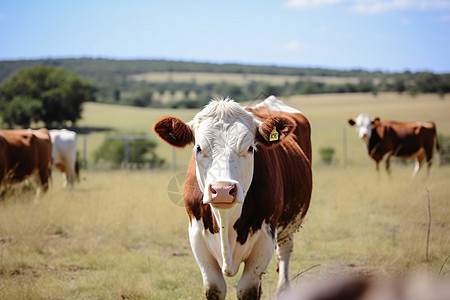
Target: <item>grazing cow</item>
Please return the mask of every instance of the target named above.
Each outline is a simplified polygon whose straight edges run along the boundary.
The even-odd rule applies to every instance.
[[[279,277],[277,289],[279,293],[289,287],[289,261],[293,246],[293,236],[300,226],[309,206],[312,188],[310,124],[303,114],[271,96],[257,106],[245,109],[231,99],[213,100],[188,123],[173,117],[163,118],[154,125],[153,130],[164,140],[174,147],[183,147],[191,143],[195,144],[187,173],[184,191],[184,200],[189,219],[189,235],[191,247],[202,274],[206,297],[210,299],[225,299],[227,289],[223,275],[234,277],[243,261],[245,266],[237,288],[238,299],[259,299],[261,295],[261,279],[276,249],[278,261]]]
[[[40,195],[41,189],[45,192],[47,191],[50,177],[51,144],[51,140],[47,129],[33,130],[0,130],[0,186],[9,183],[15,183],[20,182],[31,176],[33,176],[37,185],[36,198]]]
[[[379,168],[379,163],[386,155],[386,170],[390,174],[390,159],[392,156],[406,159],[416,158],[416,162],[412,177],[414,178],[419,170],[425,157],[428,165],[428,174],[432,163],[433,148],[436,141],[436,147],[439,151],[439,145],[437,141],[436,125],[432,122],[404,122],[380,121],[380,118],[371,119],[369,115],[363,113],[358,115],[357,120],[349,119],[348,121],[351,126],[356,125],[359,138],[363,139],[367,146],[369,156],[375,161],[377,172]]]
[[[50,130],[50,134],[52,143],[52,162],[59,171],[63,173],[63,187],[65,188],[69,186],[72,190],[76,179],[79,183],[79,167],[77,159],[77,135],[75,132],[64,129],[60,130]]]

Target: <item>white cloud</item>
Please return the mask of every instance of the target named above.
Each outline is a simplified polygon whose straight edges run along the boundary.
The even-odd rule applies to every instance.
[[[450,0],[289,0],[283,4],[284,6],[290,8],[298,8],[303,9],[320,6],[327,6],[345,3],[350,10],[354,12],[376,14],[390,11],[407,10],[417,10],[421,11],[438,10],[450,10]]]
[[[421,1],[417,1],[421,10],[433,10],[450,9],[450,1],[446,0],[431,0],[429,1],[423,0]]]
[[[354,1],[353,5],[351,8],[351,10],[362,13],[374,13],[372,14],[380,13],[388,11],[397,10],[401,10],[410,9],[414,7],[414,0],[394,0],[392,1]]]
[[[352,0],[351,10],[363,13],[381,13],[389,11],[410,10],[427,11],[431,10],[435,10],[450,9],[450,1],[446,0],[384,0],[380,1],[368,0]]]
[[[302,8],[314,7],[316,6],[331,5],[336,4],[341,2],[344,0],[288,0],[284,5],[285,7]]]
[[[297,40],[293,40],[286,44],[286,49],[290,51],[302,50],[306,50],[311,49],[311,45],[305,43],[301,43],[301,42]]]

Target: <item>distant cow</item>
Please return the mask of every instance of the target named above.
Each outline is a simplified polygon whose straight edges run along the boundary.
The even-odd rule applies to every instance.
[[[276,249],[279,267],[278,293],[289,287],[289,261],[293,246],[293,236],[300,226],[309,206],[312,187],[310,125],[305,116],[299,111],[287,106],[272,95],[262,103],[254,107],[245,109],[231,99],[213,100],[188,123],[173,117],[163,118],[154,125],[154,131],[164,140],[174,147],[184,147],[191,143],[195,144],[187,173],[184,191],[184,200],[189,219],[189,234],[191,247],[202,274],[206,297],[210,299],[225,299],[227,288],[223,275],[235,276],[242,261],[245,266],[237,288],[238,299],[259,299],[261,295],[261,279]]]
[[[64,188],[68,187],[73,188],[75,180],[79,181],[79,167],[77,159],[77,135],[75,132],[64,129],[60,130],[50,130],[50,134],[52,142],[52,163],[57,169],[63,173],[63,186]]]
[[[356,125],[359,138],[363,139],[367,146],[369,156],[375,161],[377,171],[379,168],[378,163],[386,156],[386,169],[389,174],[390,170],[390,159],[392,156],[406,159],[416,158],[416,162],[413,174],[413,179],[419,170],[425,157],[428,165],[428,173],[432,163],[433,150],[435,143],[438,150],[440,149],[437,140],[436,128],[434,122],[404,122],[382,121],[378,117],[372,120],[369,115],[362,113],[354,120],[349,118],[348,122],[352,126]]]
[[[20,182],[31,176],[33,176],[37,185],[36,196],[37,198],[40,194],[42,188],[45,193],[48,188],[50,175],[51,145],[51,140],[47,129],[41,129],[39,130],[0,130],[0,186],[9,183],[15,183]]]

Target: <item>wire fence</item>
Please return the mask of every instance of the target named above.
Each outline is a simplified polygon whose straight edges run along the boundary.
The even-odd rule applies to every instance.
[[[169,160],[158,157],[155,151],[157,144],[153,136],[145,135],[115,135],[91,136],[85,135],[80,139],[81,143],[78,159],[82,168],[87,169],[146,169],[167,166],[175,169],[176,161],[176,153],[174,148],[171,157]]]
[[[79,156],[79,161],[81,166],[86,169],[115,169],[119,168],[132,169],[144,169],[160,167],[175,169],[177,165],[177,153],[174,147],[171,149],[171,153],[164,153],[163,158],[159,157],[155,154],[155,150],[158,144],[154,136],[146,135],[97,135],[94,137],[87,135],[83,135],[79,140],[81,152]],[[343,166],[352,165],[357,165],[370,161],[363,144],[345,127],[338,128],[334,127],[323,127],[315,129],[320,137],[324,135],[330,137],[325,139],[312,137],[314,163],[319,163]],[[435,165],[442,165],[450,163],[450,138],[444,141],[440,136],[440,152],[435,153],[434,159]],[[394,163],[409,163],[402,160],[398,159],[394,159]]]

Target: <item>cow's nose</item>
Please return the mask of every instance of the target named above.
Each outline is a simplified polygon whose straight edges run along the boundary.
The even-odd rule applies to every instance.
[[[237,188],[236,184],[220,183],[213,183],[215,184],[210,184],[209,189],[212,204],[213,203],[232,203],[235,201],[237,193]]]

